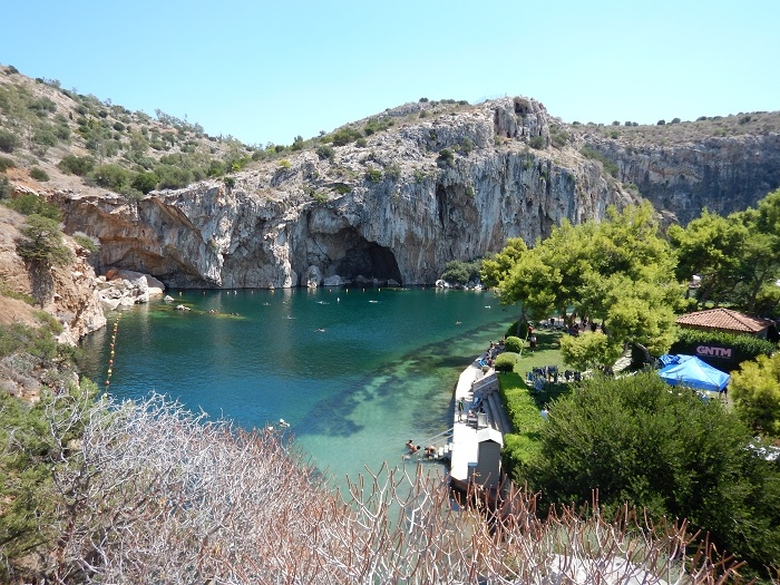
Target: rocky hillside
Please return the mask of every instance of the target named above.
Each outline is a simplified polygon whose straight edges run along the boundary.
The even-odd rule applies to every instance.
[[[689,221],[704,207],[723,213],[747,207],[780,185],[780,114],[761,113],[650,126],[567,124],[549,114],[541,103],[521,97],[499,99],[475,105],[451,100],[409,103],[309,140],[297,137],[292,145],[252,148],[204,135],[195,125],[158,113],[158,120],[58,88],[58,83],[30,80],[6,67],[0,74],[0,105],[4,132],[13,135],[8,190],[18,192],[20,185],[58,204],[63,208],[67,233],[85,233],[101,242],[95,265],[100,274],[117,267],[155,275],[170,287],[284,287],[348,282],[418,284],[434,282],[450,259],[469,260],[500,249],[508,237],[522,237],[529,243],[548,234],[554,224],[602,218],[608,205],[622,206],[645,196],[673,220]],[[64,137],[44,150],[35,130],[19,133],[20,101],[27,104],[28,129],[43,119]],[[7,107],[8,95],[25,95],[20,86],[31,95]]]

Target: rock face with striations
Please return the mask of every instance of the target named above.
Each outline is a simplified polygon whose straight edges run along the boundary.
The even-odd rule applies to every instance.
[[[410,285],[435,282],[448,260],[470,260],[501,249],[508,238],[521,237],[531,243],[565,219],[575,223],[603,217],[609,205],[623,206],[637,199],[604,171],[600,162],[583,157],[576,149],[552,147],[563,131],[563,123],[549,116],[541,104],[527,98],[507,98],[472,106],[450,103],[443,107],[420,102],[389,110],[373,121],[386,125],[362,142],[292,153],[287,159],[263,163],[259,168],[237,174],[232,182],[202,182],[184,190],[155,192],[135,202],[116,196],[60,195],[68,232],[82,231],[101,240],[100,269],[123,268],[154,275],[170,287],[220,288],[317,286],[320,280],[378,284],[394,282]]]
[[[679,122],[673,125],[632,127],[604,127],[584,131],[583,141],[616,164],[616,176],[623,184],[635,184],[642,196],[650,200],[656,209],[671,211],[683,225],[697,217],[704,207],[721,215],[746,209],[780,186],[780,114],[775,112],[704,119],[694,122]]]

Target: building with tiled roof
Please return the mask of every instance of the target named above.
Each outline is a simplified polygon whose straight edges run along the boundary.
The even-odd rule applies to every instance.
[[[755,318],[736,311],[724,308],[715,308],[682,315],[676,319],[676,323],[681,326],[706,330],[714,330],[737,334],[745,334],[766,339],[768,329],[772,322],[767,320]]]

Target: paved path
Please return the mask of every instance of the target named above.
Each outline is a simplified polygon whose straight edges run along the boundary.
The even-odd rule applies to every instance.
[[[457,482],[467,483],[469,473],[469,463],[476,464],[478,455],[477,423],[475,419],[469,420],[467,415],[474,403],[475,397],[473,393],[473,386],[483,379],[494,376],[493,370],[483,373],[479,360],[475,360],[472,364],[461,373],[455,391],[455,403],[453,429],[450,458],[451,462],[450,476]],[[464,409],[461,416],[458,403],[462,400],[464,404]]]

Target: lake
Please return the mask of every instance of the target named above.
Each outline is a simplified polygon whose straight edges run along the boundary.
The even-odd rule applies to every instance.
[[[516,315],[499,305],[492,293],[428,288],[397,289],[321,288],[314,291],[304,289],[213,291],[167,291],[175,299],[173,303],[155,302],[122,311],[118,326],[110,393],[121,398],[135,398],[153,391],[178,399],[190,410],[204,409],[212,418],[227,418],[247,429],[275,425],[284,418],[296,443],[310,461],[341,486],[346,475],[353,478],[367,468],[376,472],[384,461],[400,466],[408,438],[419,444],[452,426],[453,389],[461,371],[504,332]],[[110,314],[108,327],[84,339],[84,372],[103,388],[107,375],[110,340],[117,314]],[[189,311],[174,310],[179,303],[189,307]]]

